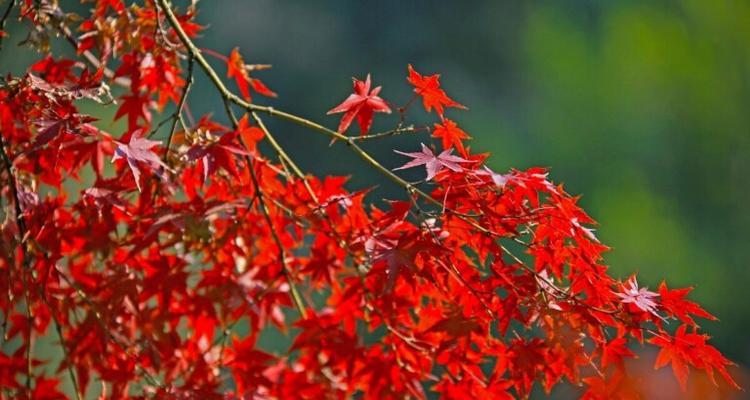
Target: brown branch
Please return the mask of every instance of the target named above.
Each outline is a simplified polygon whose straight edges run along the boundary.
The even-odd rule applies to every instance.
[[[170,150],[171,143],[178,121],[182,124],[183,128],[185,128],[186,124],[182,116],[182,111],[185,106],[190,89],[194,81],[193,66],[194,68],[194,58],[191,54],[188,58],[188,69],[186,82],[180,99],[174,114],[172,123],[166,143],[165,148],[164,160],[166,161]]]
[[[406,133],[413,133],[421,131],[429,131],[429,127],[416,127],[414,126],[400,127],[390,130],[376,133],[363,135],[355,137],[351,137],[351,140],[356,141],[364,141],[377,139],[385,137],[389,137],[396,136]]]

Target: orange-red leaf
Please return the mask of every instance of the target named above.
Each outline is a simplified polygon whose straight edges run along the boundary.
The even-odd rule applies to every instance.
[[[467,154],[462,141],[466,139],[470,139],[470,136],[460,128],[458,126],[455,122],[446,118],[442,122],[442,124],[438,123],[435,124],[432,136],[436,138],[440,138],[442,142],[443,148],[445,150],[456,147],[461,155],[466,156]]]
[[[659,288],[661,303],[662,308],[671,316],[677,317],[684,322],[693,325],[697,325],[690,315],[692,315],[712,320],[716,320],[717,318],[703,309],[700,305],[684,298],[694,289],[691,287],[676,289],[669,289],[664,281]]]
[[[445,91],[440,88],[439,74],[424,76],[420,74],[413,69],[412,65],[408,65],[409,74],[407,80],[415,87],[414,92],[421,96],[423,100],[423,105],[426,111],[431,112],[433,107],[442,120],[444,117],[444,107],[452,107],[456,108],[467,109],[466,107],[448,97]]]

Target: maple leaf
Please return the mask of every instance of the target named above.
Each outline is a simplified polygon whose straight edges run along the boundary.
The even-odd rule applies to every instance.
[[[148,109],[150,101],[150,95],[135,93],[127,95],[121,97],[123,101],[116,114],[114,120],[118,120],[122,117],[127,115],[128,125],[128,130],[130,131],[135,130],[138,126],[138,121],[141,117],[146,123],[150,123],[151,119],[151,115]]]
[[[231,144],[239,132],[234,131],[225,134],[216,142],[205,145],[195,145],[190,148],[186,154],[187,161],[194,161],[200,158],[203,171],[203,176],[204,182],[215,172],[218,166],[232,173],[236,177],[240,177],[234,161],[233,154],[240,155],[251,156],[252,154]],[[251,142],[254,148],[255,142]]]
[[[625,292],[615,294],[621,298],[621,303],[629,303],[633,304],[645,312],[647,312],[660,317],[656,312],[656,307],[659,305],[653,300],[659,296],[659,294],[654,292],[649,291],[646,287],[640,288],[638,286],[637,280],[635,276],[632,276],[623,287]]]
[[[85,190],[83,193],[84,199],[90,199],[95,206],[101,209],[106,205],[112,206],[122,211],[127,213],[126,209],[127,205],[118,197],[116,192],[105,188],[96,187],[92,187]]]
[[[227,76],[234,79],[241,93],[245,99],[250,100],[251,97],[249,89],[250,87],[258,93],[270,97],[276,97],[276,93],[272,91],[260,80],[249,76],[248,69],[239,51],[239,48],[235,47],[230,53],[229,58],[226,60],[227,64]]]
[[[529,340],[522,338],[512,340],[511,345],[511,351],[509,355],[510,363],[509,371],[513,379],[515,388],[522,398],[526,398],[531,389],[534,381],[539,372],[545,369],[545,355],[547,348],[543,340],[536,338]]]
[[[584,227],[578,220],[578,218],[573,217],[575,218],[571,218],[571,224],[576,228],[580,229],[589,239],[594,241],[598,243],[600,243],[599,239],[598,239],[594,233],[595,229]],[[575,231],[576,230],[572,229],[572,234],[575,235]]]
[[[442,125],[438,123],[434,124],[434,129],[431,137],[440,138],[443,146],[445,150],[455,147],[462,155],[466,156],[466,152],[462,140],[468,139],[472,138],[468,134],[458,127],[458,125],[453,121],[447,118],[442,121]]]
[[[242,94],[247,99],[251,98],[249,92],[247,74],[244,68],[244,61],[239,53],[239,49],[235,47],[230,53],[227,63],[227,76],[234,79]]]
[[[63,116],[54,115],[49,119],[35,121],[35,124],[38,128],[38,135],[31,147],[37,149],[50,142],[62,134],[67,133],[78,133],[72,129],[77,129],[80,124],[86,124],[97,120],[95,118],[79,114],[71,114]]]
[[[436,323],[429,328],[426,332],[444,332],[453,337],[467,336],[472,333],[481,334],[481,325],[477,323],[474,318],[466,318],[459,312],[454,312]]]
[[[329,111],[327,115],[338,113],[345,113],[340,122],[338,129],[339,134],[345,132],[356,116],[360,129],[361,135],[367,134],[371,126],[374,112],[391,113],[391,110],[386,102],[381,98],[378,95],[382,88],[380,85],[371,90],[371,77],[369,73],[364,82],[353,78],[354,93],[340,104]]]
[[[364,244],[365,252],[371,257],[372,263],[384,262],[385,268],[385,275],[387,278],[384,291],[389,293],[394,286],[396,279],[403,268],[409,269],[416,255],[416,249],[405,245],[410,240],[401,238],[397,228],[400,224],[397,222],[388,226],[376,234],[365,239]]]
[[[119,159],[125,159],[133,175],[139,191],[141,191],[140,180],[141,173],[139,165],[146,165],[161,178],[163,177],[159,172],[161,168],[167,169],[168,168],[156,154],[151,149],[161,143],[158,141],[154,141],[143,138],[136,135],[132,135],[128,144],[117,142],[117,144],[112,161],[113,162]]]
[[[56,399],[65,398],[62,392],[59,391],[58,387],[60,383],[59,379],[54,378],[38,377],[36,380],[34,390],[32,394],[32,398],[42,400],[51,400]]]
[[[396,153],[414,158],[403,166],[393,169],[398,170],[410,168],[417,166],[424,165],[427,172],[426,180],[431,180],[441,171],[445,168],[458,172],[462,170],[460,163],[473,162],[451,154],[453,149],[445,150],[436,156],[427,146],[421,143],[422,152],[402,152],[394,149]]]
[[[246,113],[238,122],[237,128],[235,130],[241,138],[243,143],[247,149],[251,153],[255,153],[256,151],[257,144],[265,135],[262,129],[258,127],[249,125],[248,115]]]
[[[489,176],[493,183],[498,187],[502,189],[513,176],[510,174],[503,174],[497,173],[488,167],[483,165],[483,168],[474,172],[475,175],[482,176]]]
[[[424,76],[415,71],[410,63],[408,67],[409,74],[407,80],[415,87],[414,92],[421,96],[423,100],[423,106],[427,112],[431,112],[433,106],[441,119],[444,119],[444,107],[451,107],[463,109],[468,108],[448,97],[445,91],[441,89],[439,79],[441,74],[436,74],[428,76]]]
[[[690,314],[700,317],[712,320],[717,320],[717,318],[706,311],[696,303],[685,299],[685,298],[693,289],[692,287],[677,289],[669,289],[663,280],[659,288],[659,293],[661,297],[661,304],[663,309],[671,316],[675,316],[684,322],[692,325],[696,325]]]
[[[712,381],[716,384],[713,375],[714,370],[718,371],[727,382],[735,388],[740,389],[738,385],[727,371],[726,367],[734,364],[723,356],[720,352],[705,342],[709,339],[709,335],[694,333],[687,333],[688,325],[684,324],[678,328],[673,337],[663,332],[649,340],[651,344],[661,347],[653,368],[658,369],[670,363],[674,373],[683,391],[687,389],[687,380],[689,373],[689,365],[704,370]]]
[[[603,345],[603,351],[601,361],[602,368],[606,368],[610,364],[615,364],[622,367],[623,358],[630,357],[635,357],[635,355],[627,346],[627,339],[623,337],[619,337]]]

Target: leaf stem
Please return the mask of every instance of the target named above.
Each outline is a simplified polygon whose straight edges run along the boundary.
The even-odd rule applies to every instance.
[[[191,87],[194,81],[194,58],[191,52],[188,56],[188,69],[186,82],[181,96],[174,114],[168,137],[165,146],[164,162],[167,160],[173,136],[178,122],[185,126],[185,122],[182,116],[182,111],[186,104],[186,101]]]

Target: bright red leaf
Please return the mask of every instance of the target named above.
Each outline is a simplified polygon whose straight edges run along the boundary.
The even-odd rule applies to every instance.
[[[463,144],[463,140],[470,139],[470,136],[460,128],[458,126],[454,121],[446,118],[442,122],[442,124],[436,123],[433,130],[432,136],[436,138],[440,138],[442,142],[443,148],[445,150],[456,147],[459,153],[465,156],[467,154]]]
[[[427,112],[431,112],[434,107],[440,119],[444,119],[444,107],[451,107],[463,109],[467,109],[466,107],[456,102],[447,96],[446,92],[440,88],[439,74],[424,76],[415,71],[410,64],[408,70],[409,74],[407,79],[414,87],[414,92],[422,97],[424,107]]]
[[[718,319],[706,311],[696,303],[686,299],[686,297],[693,289],[692,287],[677,289],[669,289],[664,280],[659,287],[659,292],[661,300],[661,305],[668,315],[676,317],[686,323],[693,325],[697,325],[690,315],[713,320]]]
[[[683,391],[687,389],[687,381],[689,373],[689,366],[704,370],[713,381],[713,372],[718,371],[730,385],[736,388],[740,388],[727,371],[726,367],[734,364],[721,355],[715,348],[705,343],[709,337],[703,334],[687,333],[688,325],[682,325],[677,330],[674,336],[662,333],[652,338],[650,342],[661,348],[656,360],[654,368],[658,369],[670,363]]]
[[[227,76],[234,79],[241,93],[246,100],[251,100],[250,89],[251,87],[255,92],[268,97],[275,97],[278,95],[271,90],[261,81],[259,79],[250,77],[248,67],[245,63],[239,51],[239,48],[235,47],[231,52],[227,60]]]
[[[360,129],[361,135],[367,134],[372,124],[373,116],[373,112],[390,113],[391,111],[388,105],[383,99],[378,96],[382,88],[380,85],[371,90],[371,78],[369,73],[364,82],[353,78],[354,93],[340,104],[329,111],[328,114],[345,113],[342,118],[338,127],[338,132],[342,133],[346,131],[356,116]]]

